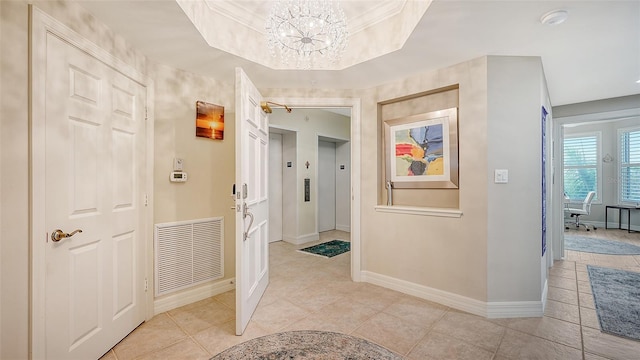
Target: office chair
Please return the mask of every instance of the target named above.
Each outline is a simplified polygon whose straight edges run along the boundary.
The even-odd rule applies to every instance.
[[[566,207],[565,211],[569,213],[571,217],[575,217],[575,227],[578,229],[580,225],[584,226],[587,231],[590,231],[588,224],[580,223],[579,218],[582,215],[590,215],[591,204],[595,196],[595,191],[590,191],[582,203],[582,207],[578,208]],[[598,229],[594,226],[592,226],[594,230]],[[565,228],[567,229],[570,227],[566,226]]]

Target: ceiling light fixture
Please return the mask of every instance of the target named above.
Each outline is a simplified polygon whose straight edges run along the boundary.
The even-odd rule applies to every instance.
[[[540,22],[543,24],[548,25],[557,25],[565,21],[568,17],[568,12],[565,10],[554,10],[545,14],[540,18]]]
[[[275,2],[265,25],[269,50],[272,56],[279,54],[283,63],[287,65],[291,64],[298,68],[307,69],[324,67],[327,62],[335,62],[339,60],[346,46],[348,35],[344,13],[338,3],[330,0],[289,0]]]

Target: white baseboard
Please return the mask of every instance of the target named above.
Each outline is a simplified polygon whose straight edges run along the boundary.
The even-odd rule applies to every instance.
[[[438,303],[477,315],[486,317],[486,303],[481,301],[421,285],[379,274],[368,271],[362,271],[361,277],[363,281],[401,292],[407,294]]]
[[[518,317],[539,317],[543,315],[543,306],[542,301],[491,302],[485,302],[437,289],[432,288],[368,271],[361,271],[361,278],[362,281],[377,285],[448,306],[463,311],[480,316],[491,318]]]
[[[547,274],[547,279],[545,279],[544,287],[543,288],[543,292],[541,300],[542,304],[542,312],[544,315],[545,308],[546,310],[548,291],[548,272]]]
[[[300,245],[303,244],[310,242],[319,240],[319,233],[315,232],[317,233],[314,233],[303,235],[296,237],[292,237],[288,236],[284,237],[283,241],[296,245]]]
[[[175,294],[164,296],[154,300],[154,315],[164,312],[198,301],[235,289],[235,278],[219,280],[218,282],[201,285],[193,288],[185,290]]]
[[[491,302],[487,303],[486,318],[509,318],[532,317],[543,317],[543,305],[542,301],[516,301],[514,302]]]
[[[335,229],[336,227],[336,230],[347,232],[350,232],[350,225],[346,225],[336,224]]]
[[[598,229],[604,229],[605,227],[605,222],[603,221],[582,221],[581,219],[581,223],[583,223],[587,225],[594,226]],[[618,229],[618,223],[616,222],[608,222],[607,227],[609,229]],[[632,224],[631,226],[631,230],[634,231],[640,231],[640,226],[637,226]],[[573,225],[570,221],[564,224],[567,226],[567,225],[571,228],[575,228],[575,222]],[[627,230],[627,223],[625,222],[621,224],[623,230]],[[585,228],[580,227],[583,229]]]

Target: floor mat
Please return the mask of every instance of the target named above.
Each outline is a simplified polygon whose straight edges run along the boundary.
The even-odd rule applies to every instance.
[[[299,251],[328,258],[330,258],[344,253],[350,251],[350,242],[339,240],[331,240],[331,241],[312,246],[298,250]]]
[[[588,265],[587,267],[597,313],[602,331],[612,334],[640,341],[640,273]]]

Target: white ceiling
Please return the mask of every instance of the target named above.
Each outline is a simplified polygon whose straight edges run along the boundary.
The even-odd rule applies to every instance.
[[[234,68],[241,65],[259,88],[367,88],[417,73],[445,67],[485,55],[541,56],[553,106],[636,94],[640,92],[640,39],[640,1],[602,0],[598,1],[434,0],[403,47],[399,50],[340,70],[274,70],[209,46],[175,0],[103,0],[82,0],[77,2],[126,39],[149,58],[157,62],[225,81],[233,82]],[[550,26],[541,24],[539,20],[542,15],[554,9],[566,9],[569,13],[569,19],[560,25]],[[365,4],[382,2],[350,0],[361,11],[366,11]],[[264,2],[241,1],[245,8],[254,5],[264,6]],[[385,41],[385,38],[373,38],[370,43]]]

